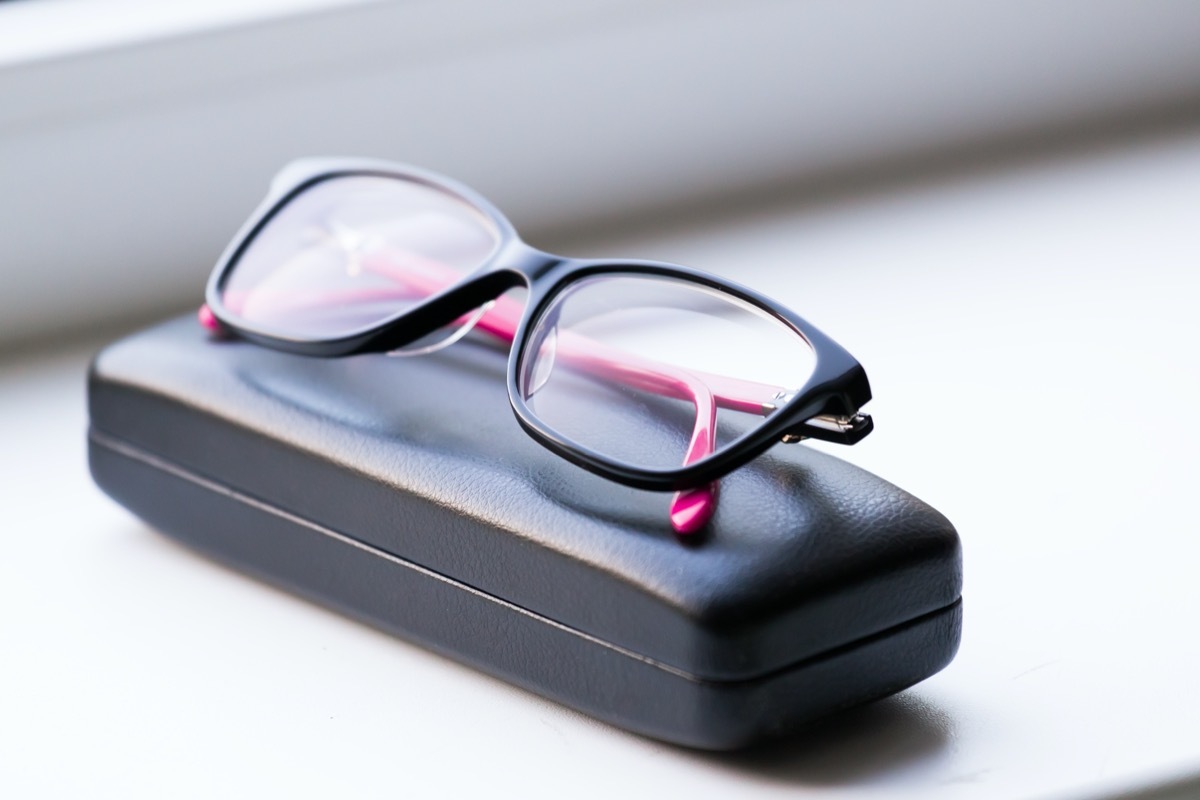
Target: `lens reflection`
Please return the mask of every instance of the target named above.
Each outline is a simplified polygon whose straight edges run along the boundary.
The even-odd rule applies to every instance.
[[[471,205],[446,192],[415,181],[372,175],[327,178],[302,190],[273,215],[245,249],[222,284],[222,301],[228,313],[272,334],[306,340],[328,339],[349,335],[391,317],[450,286],[485,262],[497,245],[499,235],[492,221]]]
[[[685,280],[633,274],[604,274],[576,282],[557,295],[535,323],[519,362],[520,389],[528,409],[563,438],[608,458],[644,469],[665,470],[696,462],[722,450],[760,424],[784,396],[800,388],[811,376],[815,361],[809,342],[764,310],[731,295]]]

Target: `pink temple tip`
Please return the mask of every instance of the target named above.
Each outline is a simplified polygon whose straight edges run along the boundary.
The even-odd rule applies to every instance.
[[[219,332],[221,328],[219,322],[207,304],[202,304],[199,309],[197,315],[198,320],[202,327],[212,332]]]
[[[672,526],[676,532],[682,535],[692,534],[700,530],[709,522],[716,508],[716,495],[717,485],[713,483],[706,486],[680,492],[673,496],[670,512],[670,518]]]

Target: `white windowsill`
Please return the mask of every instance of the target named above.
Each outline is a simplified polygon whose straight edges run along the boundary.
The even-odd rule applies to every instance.
[[[727,273],[749,264],[743,280],[803,313],[859,356],[871,376],[877,431],[855,448],[827,448],[930,502],[958,526],[964,545],[964,644],[950,667],[893,699],[825,721],[797,739],[739,756],[711,756],[627,734],[215,564],[157,534],[100,493],[86,475],[84,373],[92,347],[50,357],[0,360],[0,486],[4,486],[4,558],[0,560],[0,662],[5,682],[0,721],[0,796],[7,797],[616,797],[1009,800],[1016,798],[1179,798],[1200,796],[1200,699],[1193,688],[1200,651],[1194,485],[1200,466],[1200,380],[1194,367],[1200,320],[1195,314],[1200,126],[1180,135],[849,198],[833,207],[783,203],[611,241],[622,253],[673,258]],[[1154,416],[1159,396],[1179,411]]]

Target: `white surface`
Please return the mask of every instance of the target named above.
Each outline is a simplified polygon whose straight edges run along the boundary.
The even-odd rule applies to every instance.
[[[1099,121],[1115,125],[1200,102],[1200,4],[1184,0],[859,0],[742,0],[736,4],[714,0],[405,0],[401,2],[302,1],[286,14],[282,2],[87,0],[28,0],[0,5],[0,275],[0,342],[184,302],[279,166],[294,156],[333,154],[382,156],[442,170],[488,193],[520,223],[545,228],[603,215],[629,215],[687,198],[831,174]]]
[[[965,624],[962,650],[950,668],[897,698],[830,720],[802,738],[741,756],[709,756],[629,736],[207,562],[149,531],[93,488],[84,467],[83,353],[9,362],[0,373],[0,482],[4,495],[4,556],[0,561],[0,797],[426,796],[871,797],[1093,797],[1170,778],[1200,777],[1200,698],[1194,690],[1200,649],[1194,622],[1200,609],[1195,489],[1200,457],[1197,291],[1200,131],[1114,150],[843,200],[833,205],[780,207],[608,243],[609,252],[672,258],[742,277],[788,302],[842,341],[869,367],[877,432],[858,447],[837,451],[930,501],[957,523],[965,544]],[[1200,783],[1182,783],[1174,796],[1195,795]]]
[[[173,0],[169,3],[157,0],[24,0],[5,4],[0,10],[0,67],[88,54],[95,51],[123,47],[241,25],[318,10],[379,0],[202,0]]]

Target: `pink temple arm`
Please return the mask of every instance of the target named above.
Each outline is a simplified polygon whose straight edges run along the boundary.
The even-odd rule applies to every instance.
[[[717,408],[757,414],[766,413],[772,400],[783,390],[779,387],[698,371],[691,371],[644,359],[565,330],[560,335],[557,357],[571,366],[640,389],[691,402],[696,412],[693,432],[684,459],[685,466],[709,456],[715,448]],[[425,297],[443,290],[462,276],[443,264],[413,254],[392,252],[360,261],[363,267],[397,282],[393,287],[312,292],[290,292],[285,298],[275,294],[273,302],[303,308],[318,304],[341,303],[392,297]],[[717,483],[675,493],[669,514],[674,530],[685,535],[703,528],[715,510]],[[521,304],[507,297],[500,297],[477,319],[475,327],[511,344],[524,310]],[[220,326],[206,305],[200,309],[199,319],[204,326],[214,331]],[[241,304],[227,296],[226,303],[236,312]],[[396,263],[401,259],[412,265],[407,268]]]
[[[568,331],[560,332],[557,357],[576,368],[660,395],[690,401],[696,411],[693,432],[683,464],[697,463],[715,450],[717,407],[761,415],[766,413],[767,405],[783,390],[779,387],[698,371],[690,371],[647,360]],[[408,253],[403,254],[416,268],[408,269],[393,263],[398,254],[393,251],[378,260],[384,263],[363,262],[365,267],[424,293],[432,294],[443,289],[459,277],[453,271],[437,262]],[[692,534],[706,525],[716,508],[717,482],[678,492],[672,498],[669,514],[672,527],[680,534]],[[524,311],[523,304],[502,296],[477,320],[476,327],[508,343],[512,342]]]
[[[781,387],[694,370],[685,370],[657,362],[639,358],[625,351],[567,332],[565,338],[574,345],[559,350],[569,361],[600,375],[624,381],[645,380],[636,388],[647,388],[682,399],[691,399],[691,392],[676,394],[669,389],[683,382],[711,393],[719,408],[763,415],[765,407],[782,391]],[[390,252],[384,258],[364,260],[363,265],[372,271],[408,285],[416,296],[427,296],[442,290],[461,277],[451,269],[437,262],[405,253],[405,258],[416,263],[419,269],[406,269],[393,264],[396,253]],[[523,304],[506,297],[499,297],[474,326],[508,343],[513,341],[524,310]],[[668,375],[673,381],[662,382]]]

